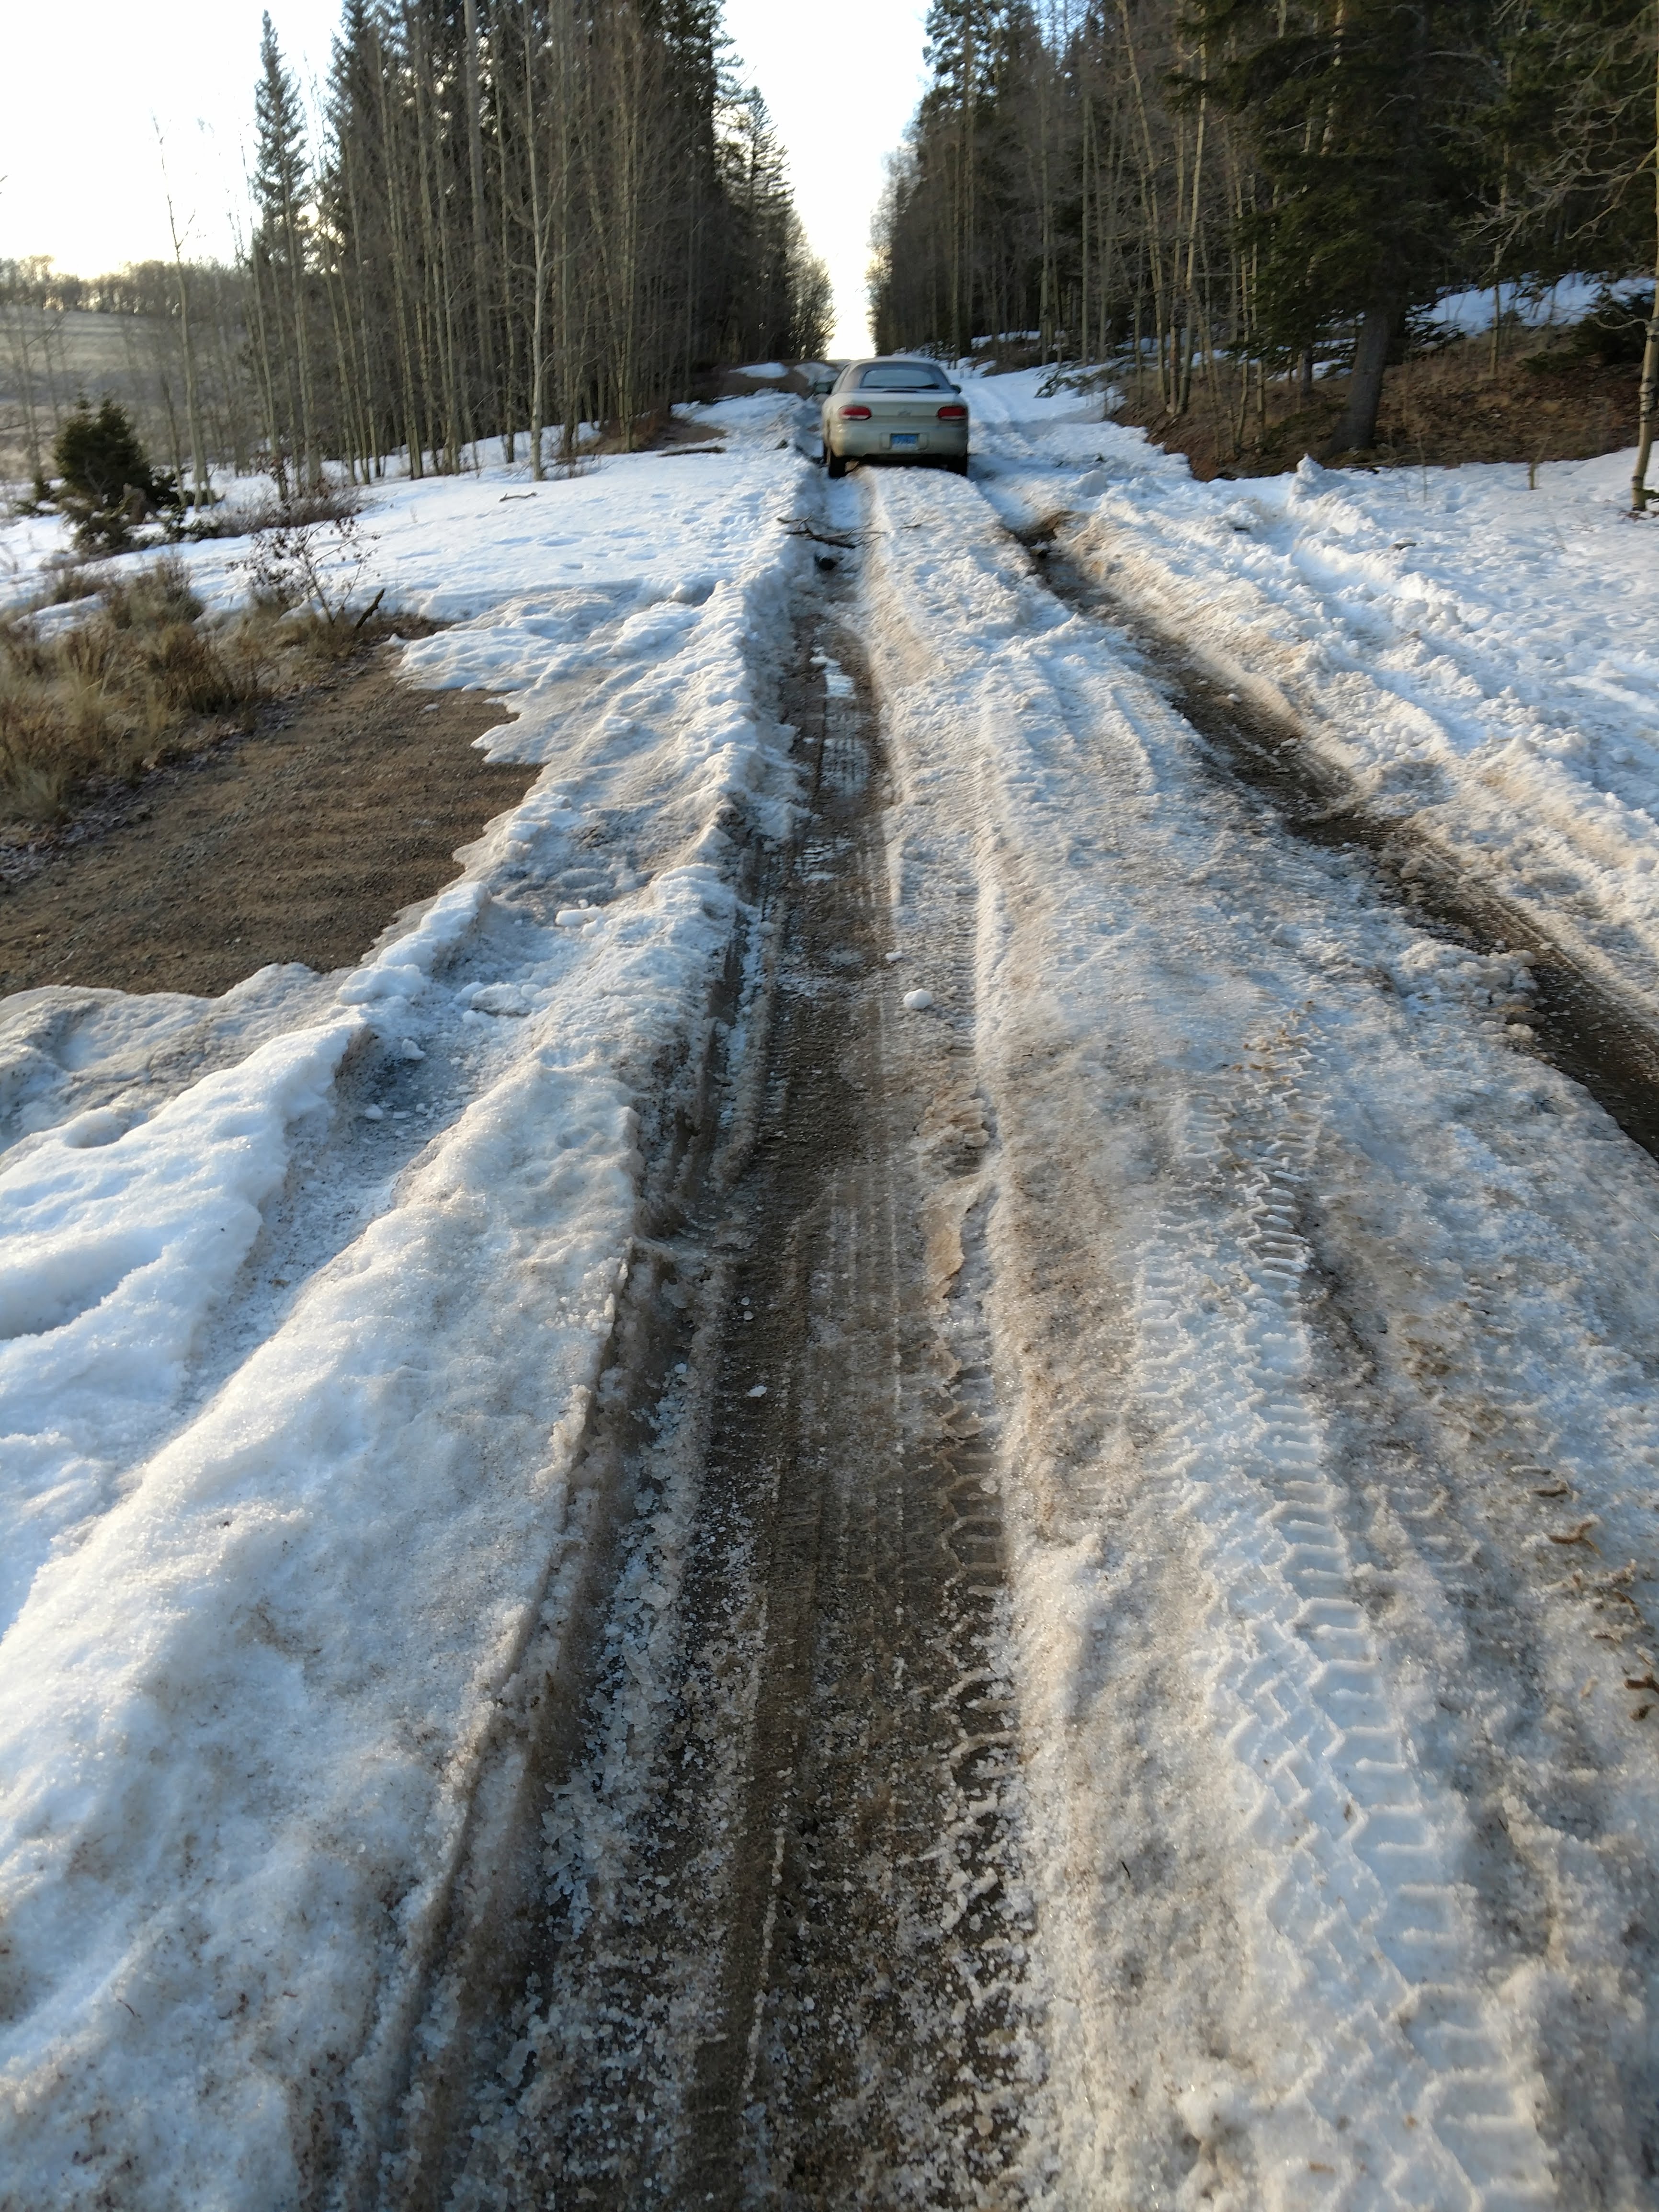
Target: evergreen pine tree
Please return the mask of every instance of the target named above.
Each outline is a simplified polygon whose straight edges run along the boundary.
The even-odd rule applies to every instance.
[[[253,254],[257,307],[276,343],[266,348],[266,361],[281,364],[267,394],[274,465],[282,481],[283,447],[298,453],[307,482],[316,483],[320,470],[313,433],[312,349],[307,280],[307,206],[310,188],[304,117],[296,86],[282,58],[269,13],[263,16],[259,76],[255,92],[256,156],[252,181],[257,216]]]
[[[53,463],[62,483],[58,504],[75,523],[82,544],[114,551],[128,541],[131,523],[147,510],[177,507],[180,499],[175,480],[152,469],[129,412],[107,394],[95,410],[83,394],[61,428],[53,447]]]
[[[1496,95],[1498,60],[1491,0],[1198,0],[1194,23],[1209,51],[1224,56],[1206,88],[1245,121],[1273,200],[1254,225],[1264,252],[1259,307],[1264,328],[1289,351],[1304,350],[1332,322],[1357,321],[1358,332],[1346,406],[1330,450],[1367,449],[1374,441],[1385,368],[1412,309],[1456,274],[1456,257],[1479,208],[1482,182],[1480,118]]]

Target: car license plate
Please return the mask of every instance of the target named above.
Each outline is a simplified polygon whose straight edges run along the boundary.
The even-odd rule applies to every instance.
[[[893,449],[908,448],[913,449],[919,446],[919,434],[891,434],[890,443]]]

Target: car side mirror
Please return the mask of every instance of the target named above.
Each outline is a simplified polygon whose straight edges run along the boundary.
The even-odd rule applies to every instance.
[[[832,378],[818,378],[812,380],[809,386],[809,396],[820,398],[829,395],[834,389],[836,380]]]
[[[951,383],[950,387],[954,392],[960,393],[962,389],[961,385],[955,383]]]

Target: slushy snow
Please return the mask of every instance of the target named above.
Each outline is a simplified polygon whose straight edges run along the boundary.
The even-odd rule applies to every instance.
[[[452,624],[403,651],[411,682],[488,689],[511,711],[482,744],[543,774],[466,853],[460,878],[339,975],[273,969],[216,1001],[52,988],[0,1004],[0,1620],[1,2204],[274,2209],[306,2196],[316,2144],[383,2140],[527,1647],[567,1631],[593,1510],[574,1474],[655,1173],[715,1051],[714,994],[753,933],[739,848],[788,835],[804,793],[772,704],[811,518],[862,545],[860,610],[888,745],[884,828],[902,1006],[945,1006],[974,1109],[1012,1590],[1010,1638],[1048,2039],[1032,2203],[1502,2207],[1647,2201],[1659,1764],[1650,1709],[1658,1482],[1659,1172],[1578,1087],[1527,1051],[1528,960],[1434,934],[1381,895],[1361,860],[1299,848],[1224,780],[1120,633],[1059,603],[1006,529],[1059,517],[1073,557],[1236,688],[1291,716],[1375,808],[1399,812],[1659,1018],[1658,536],[1620,513],[1628,456],[1575,465],[1293,476],[1206,486],[1080,393],[1028,374],[970,378],[975,480],[868,470],[830,487],[809,471],[811,408],[773,393],[697,410],[724,453],[605,458],[592,474],[532,486],[521,465],[378,490],[358,589]],[[240,595],[234,543],[185,550],[210,605]],[[39,520],[4,528],[21,589],[58,538]]]
[[[515,711],[486,744],[548,771],[470,850],[465,876],[325,989],[277,972],[265,993],[291,1000],[295,1024],[213,1073],[152,1081],[119,994],[53,988],[9,1001],[0,1034],[3,1418],[0,1750],[7,1785],[0,1852],[4,1920],[4,2203],[264,2206],[299,2200],[308,2138],[326,2110],[377,2119],[400,2061],[458,1863],[475,1784],[532,1628],[558,1619],[560,1569],[582,1541],[584,1505],[568,1481],[625,1280],[646,1160],[672,1106],[653,1071],[695,1078],[735,922],[731,833],[781,834],[795,787],[760,681],[786,630],[802,461],[778,454],[771,403],[753,402],[694,485],[672,461],[637,456],[502,507],[524,471],[394,487],[374,510],[374,585],[458,623],[405,652],[411,679],[496,689]],[[191,552],[198,590],[228,604],[239,586],[223,541]],[[199,1036],[213,1009],[172,999],[173,1030]]]

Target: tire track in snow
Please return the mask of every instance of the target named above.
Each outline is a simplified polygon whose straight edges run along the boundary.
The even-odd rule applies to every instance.
[[[659,1441],[639,1455],[633,1480],[658,1508],[622,1576],[579,1758],[550,1806],[547,1897],[535,1976],[512,2011],[512,2043],[450,2127],[450,2155],[465,2157],[455,2207],[538,2203],[550,2185],[592,2203],[1020,2203],[1032,2160],[1024,2112],[1036,2056],[1026,1969],[1030,1908],[1020,1873],[1021,1791],[1006,1667],[994,1403],[985,1355],[975,1206],[988,1135],[943,1026],[889,1006],[902,986],[880,956],[888,927],[868,731],[832,698],[823,732],[791,705],[817,766],[819,809],[775,916],[780,973],[751,1165],[723,1207],[708,1207],[702,1322],[681,1407],[664,1401]]]
[[[1318,1132],[1300,1094],[1309,1054],[1291,1028],[1264,1042],[1248,1090],[1191,1107],[1180,1158],[1183,1197],[1141,1265],[1141,1396],[1168,1424],[1160,1457],[1186,1510],[1206,1530],[1218,1590],[1208,1663],[1212,1709],[1237,1769],[1251,1843],[1285,1869],[1261,1884],[1257,1972],[1299,2026],[1305,2055],[1272,2085],[1277,2109],[1254,2116],[1264,2147],[1279,2135],[1306,2160],[1305,2118],[1328,2179],[1310,2200],[1492,2206],[1553,2203],[1553,2186],[1529,2109],[1531,2066],[1512,2052],[1498,2008],[1476,1972],[1471,1894],[1456,1876],[1465,1823],[1417,1768],[1355,1581],[1322,1417],[1307,1389],[1311,1355],[1301,1285],[1312,1258],[1297,1226]],[[1220,2159],[1240,2115],[1235,2098],[1198,2092],[1188,2118]]]
[[[1310,1257],[1296,1224],[1316,1129],[1298,1092],[1308,1056],[1291,1025],[1237,1095],[1194,1098],[1175,1164],[1176,1188],[1140,1270],[1142,1402],[1165,1415],[1164,1465],[1184,1520],[1202,1529],[1219,1591],[1212,1617],[1211,1693],[1254,1839],[1259,1978],[1292,2057],[1255,2097],[1238,2081],[1194,2086],[1181,2107],[1217,2182],[1242,2160],[1286,2159],[1309,2178],[1281,2201],[1423,2204],[1524,2205],[1552,2201],[1553,2185],[1529,2107],[1534,2076],[1528,2052],[1514,2052],[1480,1978],[1469,1893],[1457,1880],[1462,1814],[1418,1772],[1378,1647],[1358,1601],[1321,1419],[1312,1402],[1301,1284]],[[1113,655],[1058,636],[1040,600],[1017,621],[1024,577],[960,530],[962,497],[904,484],[874,495],[890,535],[894,600],[951,670],[959,717],[980,724],[979,763],[1015,851],[1055,851],[1055,823],[1100,804],[1079,777],[1120,776],[1123,706],[1168,720],[1169,710]],[[972,550],[953,566],[952,539],[965,536]],[[1231,948],[1218,940],[1209,951],[1224,973]],[[987,638],[1007,642],[976,669]]]
[[[1409,826],[1371,824],[1297,752],[1293,726],[1265,721],[1194,669],[1180,641],[1128,620],[1130,636],[1176,684],[1175,702],[1218,753],[1194,752],[1226,792],[1236,771],[1269,793],[1297,839],[1341,855],[1315,865],[1332,883],[1402,908],[1408,954],[1366,969],[1325,939],[1316,967],[1343,999],[1437,974],[1471,1024],[1461,1037],[1396,1008],[1387,1048],[1424,1061],[1388,1106],[1367,1144],[1382,1095],[1330,1054],[1344,1019],[1323,1025],[1317,1094],[1330,1139],[1306,1221],[1326,1276],[1313,1303],[1337,1402],[1341,1477],[1369,1511],[1365,1597],[1389,1621],[1405,1677],[1436,1680],[1428,1753],[1467,1818],[1465,1864],[1491,1973],[1504,1972],[1540,2077],[1534,2100],[1561,2192],[1624,2202],[1651,2166],[1652,2055],[1646,2021],[1656,1920],[1653,1869],[1631,1844],[1645,1823],[1629,1796],[1644,1765],[1638,1740],[1659,1641],[1647,1595],[1656,1448],[1644,1303],[1656,1296],[1650,1179],[1607,1127],[1521,1061],[1493,1085],[1490,1055],[1469,1046],[1508,1036],[1579,1082],[1650,1153],[1654,1127],[1644,1030],[1526,921],[1413,845]],[[1505,1234],[1475,1233],[1449,1267],[1443,1253],[1444,1134],[1481,1092],[1534,1091],[1464,1147],[1461,1176],[1508,1209]],[[1062,599],[1120,631],[1123,607],[1064,563],[1039,572]],[[1397,1174],[1401,1147],[1440,1169],[1435,1198]],[[1584,1224],[1618,1220],[1614,1251],[1582,1249]],[[1516,941],[1534,945],[1515,1004]],[[1248,799],[1255,824],[1278,823]]]

